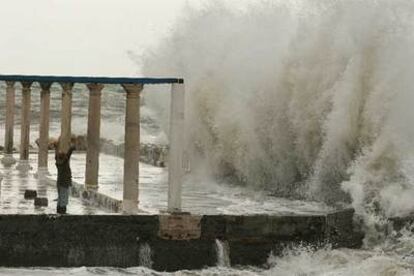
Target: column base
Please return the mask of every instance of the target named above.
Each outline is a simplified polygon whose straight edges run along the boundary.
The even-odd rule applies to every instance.
[[[124,199],[122,203],[122,209],[123,213],[128,214],[136,214],[138,211],[138,201],[130,200],[128,200]]]
[[[181,208],[168,208],[166,212],[172,214],[181,214],[186,212],[182,212]]]
[[[88,190],[97,191],[99,186],[98,185],[94,185],[86,184],[85,182],[85,188]]]
[[[169,209],[165,210],[160,210],[160,214],[164,214],[179,215],[191,215],[191,213],[187,211],[183,211],[180,209],[172,210],[168,210]]]
[[[32,167],[30,165],[28,160],[19,160],[17,165],[16,168],[17,169],[21,171],[28,171],[32,169]]]
[[[2,157],[1,162],[6,166],[10,166],[15,164],[16,163],[16,159],[14,158],[12,154],[5,154],[3,158]]]

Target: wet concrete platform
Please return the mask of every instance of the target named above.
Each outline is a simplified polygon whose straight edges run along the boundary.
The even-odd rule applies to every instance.
[[[0,214],[51,214],[56,213],[56,206],[57,190],[55,185],[48,185],[45,180],[40,180],[35,177],[35,170],[31,170],[24,174],[13,167],[4,167],[1,171],[3,179],[0,184]],[[107,210],[99,208],[79,198],[70,197],[68,212],[72,214],[99,214],[112,213]],[[27,189],[32,190],[36,190],[39,197],[44,197],[48,199],[48,207],[38,207],[34,205],[34,199],[25,199],[24,194]],[[31,159],[31,164],[35,163],[35,159]]]
[[[56,171],[52,153],[49,165],[50,171],[49,180],[40,180],[35,177],[36,156],[32,155],[30,161],[34,169],[23,175],[13,168],[1,167],[3,178],[0,188],[0,266],[19,267],[45,266],[51,267],[108,266],[123,267],[144,266],[163,271],[172,271],[186,269],[196,269],[216,265],[220,253],[217,244],[221,244],[221,250],[225,250],[231,265],[264,265],[270,254],[279,255],[285,247],[300,243],[308,243],[319,247],[329,242],[334,247],[360,247],[362,236],[353,228],[353,209],[334,210],[320,203],[299,201],[277,198],[238,187],[218,184],[211,180],[192,178],[187,179],[183,189],[183,207],[191,214],[165,214],[167,194],[166,169],[140,164],[140,202],[141,214],[133,215],[116,214],[80,198],[71,197],[68,209],[69,215],[55,215],[56,188],[54,182]],[[122,173],[123,159],[103,154],[101,158],[100,183],[99,192],[118,200],[122,199]],[[85,154],[75,153],[71,160],[74,182],[84,183]],[[34,208],[33,200],[24,199],[25,189],[33,189],[49,199],[49,207]]]
[[[184,184],[182,202],[184,211],[194,214],[212,215],[223,214],[233,215],[260,214],[285,215],[300,214],[304,215],[325,214],[333,209],[321,203],[285,199],[267,195],[261,192],[217,182],[205,177],[188,176]],[[30,162],[33,169],[26,175],[21,175],[14,167],[6,168],[0,164],[0,170],[4,175],[4,182],[0,187],[0,214],[16,214],[20,213],[29,214],[51,213],[55,212],[55,199],[57,194],[54,182],[56,178],[56,168],[54,162],[54,155],[52,151],[49,156],[49,181],[47,186],[45,181],[39,182],[34,176],[37,170],[36,164],[37,156],[34,152],[30,156]],[[158,214],[167,208],[167,169],[153,166],[140,162],[139,208],[142,212],[149,214]],[[122,189],[123,159],[115,156],[100,154],[99,193],[118,201],[122,200]],[[115,213],[115,210],[100,207],[87,200],[71,197],[67,212],[74,214],[102,214]],[[85,164],[85,154],[81,152],[76,152],[72,155],[71,162],[73,181],[80,185],[84,184]],[[49,199],[50,206],[46,208],[34,209],[33,202],[25,201],[23,195],[25,189],[43,189]]]

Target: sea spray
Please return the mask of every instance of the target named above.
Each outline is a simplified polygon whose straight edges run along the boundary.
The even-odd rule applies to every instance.
[[[230,261],[229,248],[227,241],[222,241],[218,239],[216,239],[215,242],[217,258],[217,266],[220,267],[230,267],[231,265]]]
[[[144,243],[140,245],[139,250],[139,262],[140,266],[146,267],[148,268],[152,268],[153,261],[152,260],[152,251],[150,246],[148,243]]]
[[[262,275],[325,275],[333,276],[340,275],[346,276],[361,275],[412,275],[414,267],[411,258],[406,258],[411,254],[407,252],[412,245],[412,240],[408,246],[403,242],[395,243],[389,248],[385,245],[374,250],[336,249],[331,249],[330,246],[316,250],[315,248],[304,246],[298,246],[285,251],[282,256],[270,256],[268,261],[269,267]],[[400,255],[394,253],[399,250],[406,250]]]
[[[272,191],[277,195],[321,200],[330,203],[351,202],[358,213],[367,221],[375,218],[408,213],[413,210],[413,204],[398,204],[399,196],[414,198],[414,185],[401,164],[412,158],[413,125],[408,123],[414,116],[409,103],[413,103],[414,63],[408,62],[414,58],[414,3],[410,1],[363,1],[357,0],[323,1],[298,1],[257,1],[243,12],[235,12],[216,1],[200,10],[186,9],[186,15],[159,47],[145,55],[143,72],[149,76],[175,75],[186,78],[188,127],[192,149],[192,167],[203,166],[218,178],[230,178],[241,184]],[[165,114],[167,99],[148,93],[147,103]]]

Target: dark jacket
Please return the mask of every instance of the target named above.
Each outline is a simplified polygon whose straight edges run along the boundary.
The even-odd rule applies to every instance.
[[[56,153],[55,156],[57,171],[58,176],[57,179],[57,186],[66,187],[66,188],[72,185],[72,177],[70,165],[70,158],[72,153],[75,148],[71,147],[68,152],[68,153],[64,154],[60,154]]]

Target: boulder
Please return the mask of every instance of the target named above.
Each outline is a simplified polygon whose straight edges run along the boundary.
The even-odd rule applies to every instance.
[[[24,197],[26,199],[35,199],[37,196],[37,191],[35,190],[25,190]]]
[[[44,197],[36,197],[34,200],[34,205],[36,206],[43,207],[47,207],[48,205],[48,198]]]

